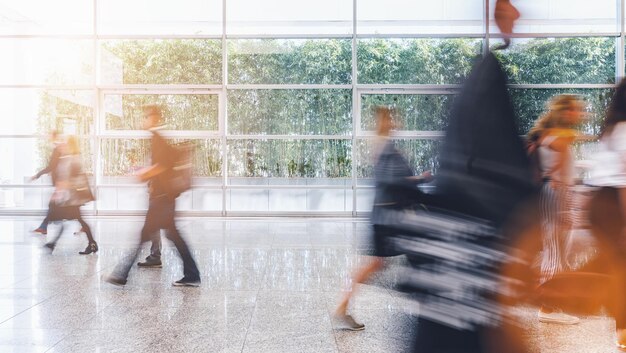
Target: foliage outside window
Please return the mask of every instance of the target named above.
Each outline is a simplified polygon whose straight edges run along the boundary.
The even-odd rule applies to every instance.
[[[351,176],[351,150],[352,146],[350,140],[234,140],[229,142],[229,176],[234,177],[319,178],[347,178]]]
[[[351,133],[352,125],[352,96],[350,90],[326,89],[328,90],[233,90],[228,92],[229,133],[233,134],[288,135],[346,135]]]
[[[271,39],[267,40],[231,40],[228,45],[229,53],[229,84],[292,84],[296,83],[319,84],[349,84],[351,80],[351,41],[346,39],[312,39],[302,40]]]
[[[219,100],[217,95],[203,94],[176,95],[172,94],[166,95],[106,95],[104,101],[106,130],[141,130],[143,118],[142,106],[149,104],[157,104],[161,106],[163,114],[163,122],[166,128],[170,130],[211,131],[218,131],[218,110]]]

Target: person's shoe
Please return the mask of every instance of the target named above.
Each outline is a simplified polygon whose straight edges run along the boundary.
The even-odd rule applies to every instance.
[[[127,279],[123,279],[113,275],[103,275],[102,278],[102,280],[108,283],[118,286],[123,286],[127,283]]]
[[[42,228],[38,228],[32,231],[34,233],[38,233],[42,235],[46,235],[47,234],[47,230]]]
[[[149,257],[147,257],[144,262],[138,262],[138,266],[142,268],[160,268],[162,267],[162,263],[160,259]]]
[[[342,329],[344,329],[352,331],[359,331],[364,330],[365,326],[361,323],[357,323],[352,316],[345,314],[335,314],[334,317],[337,322],[338,323],[337,328]]]
[[[50,254],[51,253],[53,252],[55,248],[55,244],[53,243],[46,243],[44,246],[44,248],[48,250]]]
[[[540,310],[538,315],[539,317],[539,321],[545,323],[551,323],[565,325],[574,325],[579,323],[580,319],[574,316],[566,314],[561,311],[555,311],[548,313],[544,312]]]
[[[200,282],[199,278],[198,280],[189,280],[185,278],[183,278],[179,280],[172,283],[173,286],[176,287],[199,287],[201,282]]]
[[[80,251],[79,254],[83,255],[87,255],[92,253],[96,253],[98,251],[98,247],[96,243],[91,243],[90,242],[84,251]]]

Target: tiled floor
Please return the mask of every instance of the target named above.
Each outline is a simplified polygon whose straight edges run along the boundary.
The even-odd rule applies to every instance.
[[[46,237],[30,234],[39,219],[28,218],[12,219],[0,218],[0,352],[323,352],[406,352],[416,325],[416,305],[391,289],[396,274],[394,262],[384,273],[377,275],[370,285],[363,285],[353,305],[355,316],[367,326],[365,332],[334,331],[331,315],[339,295],[349,285],[349,272],[363,259],[357,255],[365,249],[369,229],[367,223],[348,220],[297,220],[263,219],[256,220],[180,219],[179,227],[191,246],[202,275],[201,288],[173,288],[170,283],[182,276],[182,266],[171,244],[165,243],[163,269],[133,269],[126,287],[119,288],[100,282],[100,275],[108,272],[136,241],[142,224],[139,218],[111,218],[89,219],[101,249],[97,255],[81,256],[76,253],[87,245],[84,236],[71,235],[78,225],[69,226],[52,256],[40,249]],[[530,312],[527,317],[529,338],[536,352],[612,352],[612,321],[600,317],[586,318],[576,327],[540,325]]]

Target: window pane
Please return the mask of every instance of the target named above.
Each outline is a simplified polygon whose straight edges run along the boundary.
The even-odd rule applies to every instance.
[[[271,39],[267,40],[230,40],[228,45],[229,55],[229,84],[265,84],[288,83],[327,84],[349,84],[351,80],[351,41],[340,39]]]
[[[195,40],[178,39],[174,40],[115,40],[103,41],[101,45],[101,71],[102,83],[109,84],[218,84],[222,82],[222,70],[221,65],[222,57],[220,40]]]
[[[594,1],[582,0],[519,0],[513,2],[520,12],[520,19],[516,21],[514,32],[521,33],[591,33],[614,32],[619,31],[617,16],[617,4],[619,0],[598,0]],[[490,11],[490,33],[500,33],[493,19],[493,11]],[[495,9],[495,0],[490,0],[490,9]]]
[[[23,210],[47,210],[53,190],[50,184],[48,187],[44,186],[37,188],[4,188],[0,187],[0,210],[14,210],[18,209]],[[87,205],[92,205],[91,203]]]
[[[350,134],[352,127],[351,119],[352,99],[351,90],[230,90],[228,96],[229,133],[234,134],[264,134],[336,135],[345,135]]]
[[[175,34],[179,35],[188,34],[220,35],[222,31],[222,0],[180,0],[174,4],[167,1],[135,0],[107,0],[98,2],[98,34],[161,34],[168,35]]]
[[[441,141],[437,140],[395,139],[396,148],[401,151],[416,175],[428,170],[435,172],[438,167],[438,163],[437,158]],[[357,178],[366,180],[359,180],[359,184],[371,185],[370,179],[374,179],[374,173],[373,158],[375,149],[376,139],[364,139],[357,141],[357,159],[356,163],[357,173]]]
[[[318,189],[314,190],[308,189],[248,189],[242,190],[232,189],[227,191],[227,211],[250,212],[343,212],[350,212],[352,209],[352,190],[330,189]]]
[[[545,110],[546,103],[550,98],[559,94],[580,94],[587,104],[586,110],[588,114],[588,119],[580,128],[582,133],[595,135],[599,134],[605,113],[613,93],[613,89],[510,89],[515,111],[519,118],[519,125],[520,133],[526,134],[534,124],[536,119],[542,115]]]
[[[47,165],[53,148],[52,143],[45,139],[27,138],[0,138],[0,153],[3,157],[4,166],[0,170],[0,184],[31,184],[30,178]],[[92,174],[93,168],[93,151],[90,139],[83,138],[79,138],[83,168],[87,174]],[[49,176],[45,176],[36,182],[44,185],[51,184]]]
[[[361,96],[361,128],[364,130],[373,131],[376,127],[374,108],[381,105],[388,106],[396,109],[397,113],[395,116],[398,130],[409,131],[440,131],[445,129],[447,122],[449,113],[455,96],[451,94],[421,95],[413,94],[369,94]]]
[[[196,130],[211,131],[218,130],[218,114],[219,100],[217,95],[202,94],[194,95],[106,95],[104,99],[105,115],[105,125],[107,130],[133,130],[142,128],[142,106],[149,104],[157,104],[161,106],[165,125],[167,130]]]
[[[88,40],[35,39],[0,39],[0,53],[10,53],[10,55],[0,55],[0,84],[48,84],[52,85],[75,84],[93,84],[94,71],[93,66],[93,49],[92,42]]]
[[[403,0],[389,0],[385,1],[373,0],[359,0],[357,11],[358,20],[357,31],[361,34],[420,34],[441,33],[445,34],[452,33],[484,33],[483,14],[483,0],[415,0],[411,1]]]
[[[351,174],[351,140],[230,140],[229,145],[229,177],[269,178],[349,178]]]
[[[545,84],[550,83],[554,84],[567,83],[615,83],[615,38],[536,38],[534,39],[513,39],[511,48],[501,51],[495,51],[496,56],[501,60],[508,72],[508,76],[511,83],[530,83]]]
[[[102,182],[106,184],[140,184],[133,175],[140,169],[150,165],[150,139],[103,139],[100,146],[101,158],[103,164],[102,171]],[[221,175],[221,165],[220,140],[207,140],[195,139],[191,141],[195,147],[193,163],[194,173],[194,177],[199,180],[194,180],[194,184],[204,184],[211,183],[206,178],[217,177]],[[172,144],[189,141],[174,139],[169,141]]]
[[[146,210],[148,207],[148,188],[143,185],[138,185],[135,187],[118,187],[102,186],[98,188],[96,203],[99,210],[124,210],[131,211]]]
[[[88,135],[92,130],[93,120],[94,95],[92,91],[47,90],[27,89],[0,89],[0,116],[7,117],[20,117],[4,119],[0,127],[0,134],[47,134],[50,130],[55,129],[66,134]]]
[[[352,30],[352,0],[329,0],[307,1],[269,0],[260,1],[256,0],[228,0],[227,11],[227,34],[234,34],[350,34]]]
[[[24,0],[17,1],[13,0],[0,0],[0,34],[93,34],[93,1],[77,0],[60,0],[56,1]]]
[[[469,72],[475,59],[481,52],[482,40],[476,39],[366,39],[359,40],[357,49],[358,61],[358,79],[360,84],[443,84],[460,83]]]

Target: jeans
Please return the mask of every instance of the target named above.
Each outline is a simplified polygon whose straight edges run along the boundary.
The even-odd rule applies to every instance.
[[[199,271],[196,264],[186,243],[177,229],[175,223],[175,200],[168,197],[155,197],[150,200],[149,205],[139,243],[131,255],[117,265],[113,275],[121,279],[126,279],[130,270],[136,259],[143,243],[155,239],[160,229],[165,229],[167,237],[173,242],[183,261],[184,279],[191,281],[196,281],[200,279]]]
[[[48,207],[48,212],[47,210],[46,216],[42,222],[38,227],[37,229],[47,230],[51,209],[53,207],[52,200],[50,200]]]
[[[160,232],[158,231],[156,232],[155,232],[151,241],[151,246],[149,258],[156,260],[160,260],[161,256],[161,251],[162,245]]]

